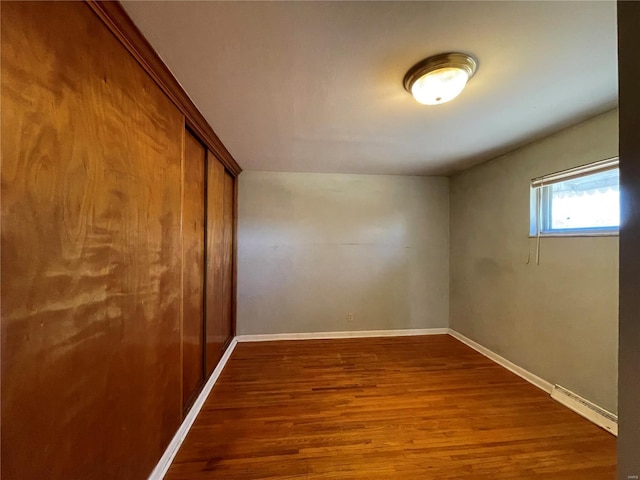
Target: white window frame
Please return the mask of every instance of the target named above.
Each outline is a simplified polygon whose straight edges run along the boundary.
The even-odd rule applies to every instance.
[[[530,237],[595,236],[610,236],[619,234],[619,227],[598,227],[586,228],[554,229],[550,227],[551,216],[549,211],[546,215],[542,210],[551,208],[550,199],[543,196],[550,193],[542,187],[569,180],[619,168],[619,156],[606,159],[582,166],[531,179],[530,190]]]

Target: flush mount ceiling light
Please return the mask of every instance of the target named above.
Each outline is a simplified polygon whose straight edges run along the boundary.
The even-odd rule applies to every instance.
[[[430,57],[414,65],[407,73],[404,78],[404,88],[420,103],[428,105],[438,105],[449,101],[458,96],[465,87],[468,81],[476,72],[478,65],[477,59],[462,53],[446,53]]]

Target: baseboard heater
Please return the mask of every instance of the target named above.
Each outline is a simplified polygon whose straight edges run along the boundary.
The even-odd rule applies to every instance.
[[[555,385],[552,390],[551,397],[563,405],[577,413],[616,436],[618,433],[618,419],[616,415],[598,406],[569,390],[559,385]]]

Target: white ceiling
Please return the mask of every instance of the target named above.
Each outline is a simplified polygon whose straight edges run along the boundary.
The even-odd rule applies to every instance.
[[[178,79],[234,157],[245,170],[397,174],[447,174],[498,155],[578,121],[617,106],[616,2],[190,2],[124,1],[124,7]],[[448,51],[472,52],[479,60],[479,70],[460,97],[450,103],[431,107],[418,104],[402,87],[403,76],[412,65],[427,56]]]

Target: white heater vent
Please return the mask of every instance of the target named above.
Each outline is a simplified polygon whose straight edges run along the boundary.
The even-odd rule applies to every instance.
[[[555,385],[551,393],[552,398],[606,430],[611,433],[617,436],[618,425],[617,424],[618,419],[616,415],[598,406],[569,390],[559,385]]]

